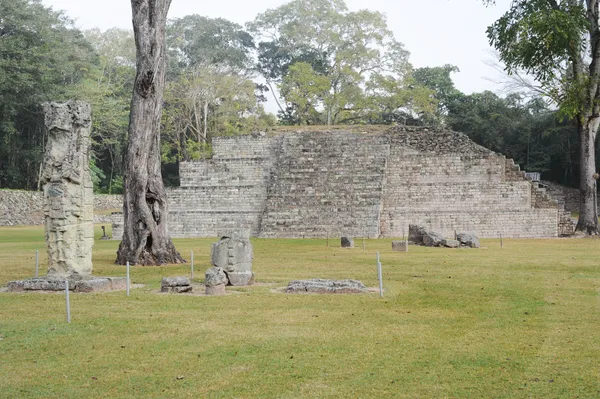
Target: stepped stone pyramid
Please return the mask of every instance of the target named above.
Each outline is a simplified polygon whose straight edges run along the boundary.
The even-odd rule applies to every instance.
[[[213,157],[206,160],[180,163],[181,186],[169,191],[170,213],[170,233],[175,237],[218,236],[232,228],[249,230],[256,237],[323,237],[330,236],[405,237],[410,224],[419,224],[449,236],[455,231],[469,231],[485,237],[554,237],[572,232],[573,226],[568,213],[537,184],[528,179],[513,161],[476,144],[463,134],[445,130],[405,127],[376,128],[366,126],[332,129],[325,127],[251,136],[213,138]]]

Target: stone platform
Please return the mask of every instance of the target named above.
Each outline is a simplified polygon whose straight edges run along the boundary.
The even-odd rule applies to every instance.
[[[67,278],[50,276],[43,276],[43,277],[12,281],[7,284],[7,292],[26,292],[35,291],[40,292],[65,291],[65,281],[69,279],[69,290],[75,292],[102,292],[122,290],[126,289],[126,277],[96,277],[92,276],[86,277],[71,277]]]

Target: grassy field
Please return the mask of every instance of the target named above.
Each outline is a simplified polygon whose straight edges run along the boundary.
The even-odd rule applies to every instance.
[[[391,253],[390,240],[367,240],[367,250],[339,248],[338,240],[328,249],[324,240],[279,240],[253,239],[255,254],[254,269],[259,285],[233,290],[234,294],[220,297],[157,294],[162,276],[187,275],[189,266],[133,267],[132,282],[146,285],[127,298],[123,292],[72,295],[72,324],[65,323],[63,294],[0,293],[0,398],[56,397],[197,398],[600,398],[600,241],[592,239],[505,240],[503,249],[497,240],[483,240],[481,250],[410,247],[410,253]],[[0,228],[0,283],[33,275],[35,250],[40,249],[44,265],[43,230],[36,227]],[[375,295],[285,295],[275,290],[299,278],[354,278],[376,287],[375,251],[380,251],[384,272],[385,298]],[[97,241],[94,250],[94,274],[111,276],[124,275],[124,267],[113,265],[117,242]],[[209,248],[214,239],[176,239],[176,246],[187,258],[193,249],[199,283],[209,263]]]

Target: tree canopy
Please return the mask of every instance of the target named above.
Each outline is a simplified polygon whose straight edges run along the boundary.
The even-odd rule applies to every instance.
[[[39,169],[42,158],[45,140],[41,110],[41,104],[47,101],[64,100],[76,95],[75,85],[81,81],[86,74],[90,65],[96,62],[96,54],[81,32],[73,27],[72,22],[61,12],[56,12],[42,5],[41,0],[13,0],[0,2],[0,187],[23,188],[33,189],[37,186]]]
[[[516,0],[511,3],[510,9],[488,29],[488,37],[491,43],[498,51],[509,73],[521,69],[532,75],[539,81],[548,97],[557,104],[562,114],[576,122],[579,131],[580,145],[580,214],[577,230],[592,234],[598,234],[596,171],[596,137],[600,121],[600,6],[598,0]],[[485,3],[494,3],[490,0],[484,0]]]

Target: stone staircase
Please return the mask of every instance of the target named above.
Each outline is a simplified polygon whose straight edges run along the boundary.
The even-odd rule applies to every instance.
[[[260,237],[318,237],[347,235],[375,237],[379,236],[379,216],[381,209],[384,172],[389,151],[388,139],[382,136],[353,134],[348,132],[337,132],[333,134],[299,132],[283,136],[278,146],[277,157],[272,168],[265,209],[261,220]]]
[[[536,208],[558,208],[558,226],[559,236],[564,236],[573,235],[575,227],[571,218],[571,212],[565,210],[564,202],[557,199],[550,195],[542,184],[533,181],[525,175],[525,172],[520,170],[520,166],[513,161],[515,160],[507,158],[505,162],[505,177],[507,181],[518,181],[525,180],[530,182],[531,186],[531,191],[532,205]]]

